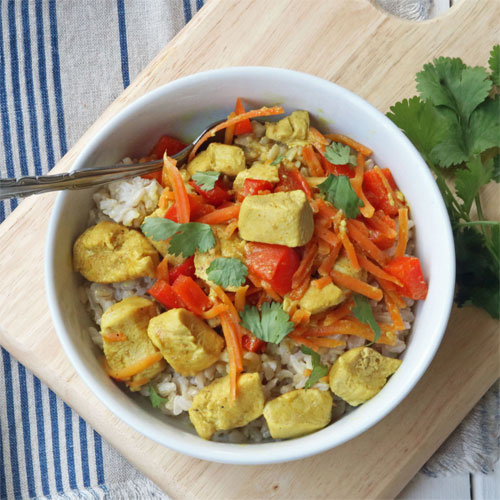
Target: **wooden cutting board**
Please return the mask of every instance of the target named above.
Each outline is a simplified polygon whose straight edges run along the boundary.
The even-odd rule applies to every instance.
[[[44,240],[50,211],[56,195],[49,194],[26,200],[0,227],[0,343],[45,382],[126,457],[174,498],[393,498],[414,475],[491,385],[499,375],[499,325],[480,310],[469,308],[453,311],[447,332],[435,360],[418,385],[399,407],[377,425],[357,438],[329,452],[297,462],[270,466],[233,466],[210,463],[186,457],[162,447],[136,433],[108,411],[88,389],[72,368],[60,346],[52,326],[46,303],[43,279]],[[170,42],[129,87],[106,111],[59,163],[53,172],[67,171],[82,148],[111,117],[138,97],[162,84],[198,71],[233,65],[267,65],[301,70],[335,82],[354,91],[385,112],[394,101],[415,94],[414,76],[424,63],[439,55],[460,57],[468,64],[485,65],[492,45],[498,42],[499,0],[464,0],[440,18],[420,24],[393,18],[365,0],[252,0],[211,0],[189,24]],[[498,190],[492,187],[486,194],[491,217],[498,218]],[[26,283],[29,283],[29,297],[26,301]]]

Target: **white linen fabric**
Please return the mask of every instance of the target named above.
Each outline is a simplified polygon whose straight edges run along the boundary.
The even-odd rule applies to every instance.
[[[0,0],[0,177],[9,177],[47,173],[58,160],[159,51],[191,18],[203,5],[203,0]],[[123,458],[46,386],[2,349],[0,355],[0,499],[51,498],[67,498],[152,499],[168,497]],[[471,471],[489,472],[498,456],[498,389],[489,393],[424,469],[428,474]],[[395,14],[416,20],[427,18],[429,0],[379,0],[380,4]],[[17,199],[0,203],[0,222],[18,205]]]

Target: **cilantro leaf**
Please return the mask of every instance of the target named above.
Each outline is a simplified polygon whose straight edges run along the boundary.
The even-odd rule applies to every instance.
[[[154,408],[158,408],[168,402],[168,398],[161,397],[157,392],[151,382],[149,384],[149,395],[151,403]]]
[[[301,344],[301,349],[302,353],[307,354],[311,356],[312,364],[312,371],[308,379],[305,384],[305,389],[312,388],[317,381],[328,374],[328,365],[321,365],[320,355],[316,352],[308,347]]]
[[[258,338],[267,342],[278,344],[294,329],[294,324],[290,321],[290,317],[283,309],[280,303],[276,302],[268,303],[267,302],[262,305],[260,316],[258,309],[254,306],[246,305],[244,310],[240,314],[242,320],[241,325],[249,330]]]
[[[225,288],[232,286],[241,286],[245,281],[248,274],[248,268],[242,261],[236,258],[228,258],[220,257],[211,262],[207,270],[207,276],[209,280]]]
[[[430,159],[442,167],[447,167],[460,164],[464,162],[468,159],[469,155],[460,127],[457,115],[449,109],[443,108],[436,112],[443,118],[442,131],[443,133],[441,141],[431,151]]]
[[[365,297],[355,294],[354,299],[355,305],[352,311],[355,317],[363,323],[368,325],[374,333],[374,338],[371,343],[373,344],[377,342],[381,335],[381,331],[380,327],[376,321],[374,317],[373,312],[369,303]]]
[[[196,172],[192,177],[195,183],[204,191],[209,191],[214,189],[216,181],[217,181],[221,174],[221,172],[211,171],[207,171],[203,172]]]
[[[417,74],[417,87],[423,100],[429,100],[436,106],[445,106],[454,111],[467,123],[473,110],[488,97],[492,84],[485,69],[481,67],[467,67],[461,60],[441,57],[424,66],[423,70]]]
[[[334,205],[338,209],[342,209],[347,218],[355,218],[360,213],[358,207],[363,207],[364,205],[363,201],[357,196],[347,176],[342,175],[336,176],[330,173],[326,180],[317,186],[325,195],[326,200]]]
[[[494,147],[500,147],[500,98],[493,99],[489,99],[478,107],[471,115],[467,136],[468,148],[471,154],[478,154]]]
[[[216,242],[211,227],[207,224],[192,222],[184,224],[180,224],[164,218],[154,217],[146,219],[140,228],[146,236],[156,241],[165,241],[171,237],[168,252],[174,255],[181,255],[185,257],[191,257],[197,249],[202,253],[206,252],[215,246]]]
[[[489,66],[491,73],[491,78],[495,85],[500,86],[500,45],[495,45],[490,53]]]
[[[337,165],[343,165],[348,164],[357,165],[357,160],[356,156],[351,153],[351,148],[338,142],[334,142],[326,147],[325,154],[325,158],[331,163]]]
[[[280,154],[275,159],[271,164],[272,165],[280,165],[284,158],[284,155]]]
[[[457,170],[455,175],[456,181],[455,183],[457,196],[459,196],[463,201],[463,207],[467,214],[470,210],[475,197],[482,186],[490,181],[493,171],[493,160],[491,159],[483,165],[479,156],[476,156],[466,164],[464,168]]]

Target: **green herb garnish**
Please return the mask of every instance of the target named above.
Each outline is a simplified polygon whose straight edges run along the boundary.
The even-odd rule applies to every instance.
[[[280,165],[284,158],[284,155],[280,154],[275,159],[271,164],[272,165]]]
[[[151,382],[149,384],[149,395],[151,403],[154,408],[158,408],[168,402],[168,398],[161,397],[157,392]]]
[[[338,142],[334,142],[325,148],[325,158],[331,163],[337,165],[343,165],[347,164],[357,166],[357,159],[355,155],[351,153],[351,148]]]
[[[242,261],[236,258],[228,258],[220,257],[211,262],[207,270],[207,276],[209,280],[225,288],[230,286],[237,287],[243,285],[248,274],[248,268]]]
[[[301,349],[302,353],[307,354],[311,356],[312,366],[312,371],[308,379],[305,384],[305,390],[313,387],[317,381],[328,374],[328,366],[321,364],[320,355],[316,352],[308,347],[301,344]]]
[[[196,184],[204,191],[209,191],[214,189],[216,181],[217,181],[221,174],[221,172],[211,171],[206,171],[204,172],[197,172],[193,174],[192,178]]]
[[[360,212],[358,208],[364,206],[363,202],[356,194],[352,186],[348,177],[343,175],[336,176],[330,173],[326,180],[317,187],[324,193],[326,200],[336,207],[338,209],[343,210],[347,218],[355,218]]]
[[[379,339],[381,335],[381,331],[380,327],[376,321],[374,317],[372,309],[369,303],[367,298],[359,295],[354,295],[354,299],[355,305],[352,311],[355,317],[363,323],[368,325],[374,333],[374,338],[371,344],[376,343]]]
[[[240,314],[242,321],[242,326],[251,331],[253,335],[260,339],[270,343],[279,344],[283,339],[287,335],[294,329],[294,324],[290,321],[290,317],[283,309],[280,303],[276,302],[268,303],[267,302],[262,305],[261,314],[257,308],[258,307],[246,305],[244,310]]]

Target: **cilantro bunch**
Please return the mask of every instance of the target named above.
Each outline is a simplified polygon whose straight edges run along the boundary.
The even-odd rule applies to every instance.
[[[441,57],[426,65],[416,76],[418,96],[396,103],[387,115],[396,125],[400,127],[421,153],[434,175],[447,207],[454,235],[457,269],[457,287],[455,300],[459,306],[472,305],[483,308],[494,318],[499,318],[500,298],[499,292],[500,246],[500,222],[485,219],[481,202],[481,189],[491,181],[500,182],[500,52],[500,46],[496,45],[490,53],[489,68],[467,66],[460,59]]]

